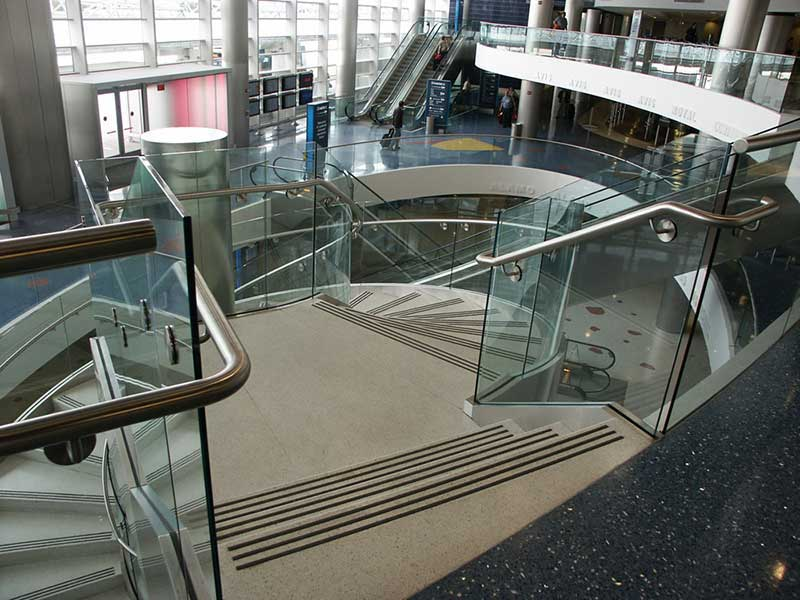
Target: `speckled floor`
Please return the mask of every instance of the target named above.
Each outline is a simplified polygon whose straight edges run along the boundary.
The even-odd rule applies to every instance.
[[[659,442],[531,525],[415,596],[419,600],[449,597],[472,598],[716,598],[800,598],[800,527],[798,505],[800,478],[800,327],[796,327],[713,400]]]

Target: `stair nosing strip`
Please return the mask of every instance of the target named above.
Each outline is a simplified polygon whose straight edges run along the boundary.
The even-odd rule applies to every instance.
[[[437,499],[433,496],[416,500],[384,512],[394,512],[398,510],[403,512],[383,517],[376,522],[366,523],[353,529],[338,533],[302,546],[293,548],[277,554],[244,563],[236,564],[236,561],[269,551],[269,548],[231,557],[238,571],[248,568],[344,537],[400,519],[485,490],[529,474],[572,459],[625,439],[622,435],[617,434],[610,437],[598,438],[598,442],[587,446],[579,447],[573,452],[560,456],[541,464],[536,460],[498,473],[490,480],[483,483],[470,482],[477,485],[457,492],[452,488],[446,497]],[[322,535],[329,532],[323,531],[299,540]],[[426,500],[434,500],[421,506],[412,506]],[[411,506],[410,510],[401,510],[407,506]],[[347,525],[341,525],[335,529],[340,529]],[[471,484],[465,483],[461,487],[466,487]]]
[[[493,448],[477,448],[470,454],[461,458],[434,465],[429,464],[422,469],[409,471],[385,481],[372,482],[355,489],[349,490],[327,498],[319,498],[298,506],[271,512],[251,520],[217,528],[220,533],[218,539],[222,540],[260,529],[264,529],[308,515],[325,511],[372,496],[389,493],[400,488],[444,474],[455,469],[459,469],[511,452],[558,437],[557,433],[547,430],[524,438],[517,436],[494,441],[498,445]],[[310,510],[276,520],[280,515],[297,511],[321,503],[328,503],[323,507],[317,507]],[[249,515],[241,515],[237,518],[243,518],[264,511],[254,511]],[[359,492],[364,492],[355,497],[348,497]],[[480,452],[491,452],[488,456]],[[256,527],[255,522],[261,522]],[[223,533],[232,530],[229,534]],[[272,520],[267,523],[262,522]]]
[[[310,483],[314,483],[340,475],[345,475],[363,469],[387,463],[395,459],[406,458],[430,450],[436,450],[433,454],[443,450],[442,448],[451,444],[456,445],[462,445],[474,439],[480,439],[486,437],[492,437],[501,433],[510,431],[501,423],[497,423],[482,429],[450,438],[438,440],[429,445],[381,457],[375,460],[348,467],[320,475],[314,475],[309,478],[292,482],[287,485],[281,485],[253,494],[244,497],[218,504],[214,508],[224,508],[232,504],[254,499],[265,495],[289,490]]]
[[[413,490],[397,494],[392,498],[385,498],[355,509],[355,512],[361,511],[406,497],[410,495],[421,493],[429,489],[442,486],[454,481],[466,478],[491,468],[541,452],[547,452],[553,448],[579,440],[600,432],[604,435],[613,430],[606,425],[588,429],[570,436],[556,436],[555,440],[544,446],[525,450],[524,446],[519,450],[519,454],[485,465],[473,468],[464,472],[429,483]],[[227,547],[231,551],[261,542],[266,538],[277,537],[274,532],[270,534],[265,534],[239,542],[232,543]],[[354,509],[350,509],[338,518],[354,513]],[[500,453],[500,455],[509,453],[505,451]],[[269,529],[266,527],[260,527],[257,529]],[[539,441],[533,444],[538,446]]]

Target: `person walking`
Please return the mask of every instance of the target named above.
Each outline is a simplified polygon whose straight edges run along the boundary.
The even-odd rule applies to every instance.
[[[404,113],[405,103],[401,100],[398,105],[393,114],[392,121],[394,129],[393,144],[391,149],[397,151],[399,150],[400,139],[402,135],[402,131],[404,118]]]
[[[500,110],[499,114],[502,125],[505,128],[510,128],[513,122],[516,111],[516,102],[514,97],[512,88],[508,87],[500,103]]]
[[[553,30],[566,31],[568,27],[568,21],[566,17],[564,12],[559,12],[556,17],[553,21]],[[564,45],[557,41],[555,41],[553,49],[553,56],[556,57],[561,54],[561,50]],[[556,34],[556,39],[558,39],[564,34]]]

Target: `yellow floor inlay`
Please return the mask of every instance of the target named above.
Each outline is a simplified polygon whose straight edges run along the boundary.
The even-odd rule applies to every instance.
[[[455,139],[434,143],[433,147],[445,150],[454,151],[501,151],[504,149],[495,145],[473,138],[459,138]]]

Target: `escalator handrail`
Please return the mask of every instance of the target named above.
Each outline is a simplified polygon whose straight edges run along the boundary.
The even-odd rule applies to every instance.
[[[460,28],[445,58],[437,68],[433,75],[432,79],[440,79],[450,68],[460,50],[460,46],[466,39],[468,34],[474,34],[477,32],[464,28]],[[408,108],[415,110],[415,121],[420,120],[427,104],[423,101]],[[451,103],[454,98],[454,96],[451,96]]]
[[[409,77],[400,77],[385,100],[381,103],[374,106],[370,111],[370,113],[374,112],[373,121],[380,122],[384,117],[379,116],[379,110],[383,107],[396,105],[402,98],[395,97],[401,95],[402,87],[408,85],[408,79],[413,79],[414,83],[418,80],[428,62],[427,55],[431,53],[432,44],[438,40],[441,30],[448,27],[447,23],[439,22],[434,24],[425,36],[424,42],[417,50],[410,64],[409,73]],[[399,93],[397,88],[401,88]]]
[[[371,105],[374,100],[371,96],[379,94],[380,90],[387,81],[389,77],[383,78],[384,73],[388,73],[399,65],[401,49],[404,55],[408,48],[403,49],[404,44],[408,39],[410,47],[410,40],[418,35],[424,34],[424,31],[418,33],[418,29],[421,24],[424,29],[425,18],[420,18],[412,24],[381,71],[365,93],[362,99],[365,103],[364,109],[354,111],[353,119],[360,118],[370,110]],[[358,101],[354,97],[354,110]],[[396,63],[394,62],[396,58],[398,59]]]

